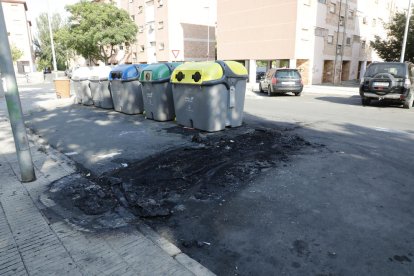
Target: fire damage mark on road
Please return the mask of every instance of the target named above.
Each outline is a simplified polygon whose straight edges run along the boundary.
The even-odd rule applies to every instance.
[[[133,214],[137,217],[148,219],[155,218],[167,218],[185,210],[188,202],[192,204],[199,202],[207,203],[221,202],[226,196],[239,190],[261,174],[278,166],[287,166],[290,156],[307,147],[317,148],[322,145],[313,145],[297,135],[276,130],[242,127],[218,133],[202,133],[192,130],[180,129],[181,134],[192,140],[191,146],[181,147],[157,154],[136,162],[130,163],[126,167],[110,172],[98,177],[83,178],[71,176],[67,179],[62,179],[54,183],[48,192],[47,196],[66,209],[72,209],[81,210],[86,217],[81,223],[83,227],[93,225],[93,228],[106,228],[114,226],[123,226],[123,223],[107,223],[104,218],[113,219],[116,212],[116,217],[125,217],[126,213]],[[78,224],[80,219],[72,219],[73,223]],[[95,220],[92,224],[88,223],[87,218]],[[131,221],[131,217],[127,217],[126,221]]]

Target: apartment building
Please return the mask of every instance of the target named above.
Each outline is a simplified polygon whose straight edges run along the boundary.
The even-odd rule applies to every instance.
[[[217,26],[217,43],[218,59],[230,59],[244,61],[249,69],[249,80],[254,83],[256,76],[257,60],[266,63],[268,67],[287,66],[300,69],[304,80],[305,84],[337,83],[358,78],[364,73],[367,65],[372,62],[381,60],[370,46],[370,41],[374,40],[375,34],[384,37],[386,33],[382,24],[388,22],[396,10],[396,0],[259,0],[255,2],[247,0],[219,0],[218,5]]]
[[[15,69],[17,73],[22,74],[32,72],[35,70],[34,65],[34,53],[33,48],[31,26],[31,22],[27,18],[27,8],[26,1],[20,0],[1,0],[9,41],[9,44],[15,46],[23,52],[22,57],[17,60]]]
[[[160,62],[183,61],[214,60],[216,56],[216,43],[215,34],[217,15],[217,0],[118,0],[109,2],[114,2],[118,7],[127,11],[138,26],[138,31],[135,42],[125,45],[120,45],[111,61],[113,63],[151,63]]]

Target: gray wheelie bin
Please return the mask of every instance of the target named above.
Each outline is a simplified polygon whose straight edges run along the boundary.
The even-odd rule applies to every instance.
[[[111,93],[112,93],[112,98],[115,111],[121,112],[127,114],[136,114],[143,113],[144,110],[142,94],[142,87],[139,81],[140,74],[142,69],[146,67],[146,64],[131,64],[127,65],[120,65],[112,69],[109,76]]]
[[[247,76],[247,69],[241,64],[234,61],[215,61],[211,62],[193,62],[185,63],[177,67],[173,72],[171,78],[176,119],[177,123],[184,126],[211,132],[223,130],[226,126],[231,127],[236,127],[242,124],[244,105]]]
[[[170,82],[170,78],[173,71],[180,63],[159,63],[157,64],[153,64],[148,66],[141,72],[140,81],[142,85],[142,90],[144,103],[144,107],[146,118],[158,121],[169,121],[174,119],[175,117],[174,105],[172,93],[172,86]]]
[[[106,109],[113,109],[113,103],[109,85],[109,76],[112,69],[110,66],[100,66],[98,67],[93,67],[89,78],[90,88],[94,105],[94,106]]]
[[[91,105],[93,104],[92,97],[89,85],[89,78],[91,70],[89,67],[80,67],[74,71],[71,80],[72,81],[77,103],[80,103],[86,105]]]

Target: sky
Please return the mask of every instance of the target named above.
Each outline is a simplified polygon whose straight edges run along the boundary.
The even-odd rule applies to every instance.
[[[36,19],[38,16],[40,14],[48,11],[48,6],[50,7],[50,11],[52,14],[55,13],[59,13],[63,15],[65,14],[65,9],[63,8],[67,5],[73,4],[77,2],[79,2],[79,0],[26,0],[26,2],[28,10],[27,12],[28,18],[32,23],[35,31],[36,29]]]

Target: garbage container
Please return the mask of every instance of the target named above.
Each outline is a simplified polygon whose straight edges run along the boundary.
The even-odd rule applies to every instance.
[[[144,109],[143,107],[142,88],[141,84],[139,81],[140,74],[142,69],[146,67],[146,64],[134,64],[130,65],[120,65],[112,69],[109,76],[111,93],[112,93],[113,104],[116,111],[128,114],[136,114],[143,113]]]
[[[213,61],[211,62],[193,62],[185,63],[177,67],[173,72],[171,78],[174,103],[177,124],[210,132],[222,130],[227,126],[236,127],[242,124],[247,77],[248,77],[246,68],[240,63],[233,61]]]
[[[91,69],[88,67],[80,67],[74,71],[71,79],[73,83],[77,103],[80,103],[86,105],[91,105],[93,104],[92,97],[89,85],[89,81],[88,79],[90,75]]]
[[[169,121],[174,119],[175,117],[174,105],[172,93],[172,86],[170,82],[171,75],[174,70],[180,63],[160,63],[147,66],[141,73],[140,80],[142,87],[145,114],[147,119],[150,119],[158,121]]]
[[[93,102],[94,106],[106,109],[113,109],[113,103],[109,83],[109,76],[112,69],[110,66],[99,66],[97,67],[93,67],[89,79],[89,83]]]
[[[70,96],[70,80],[67,78],[58,78],[54,80],[56,94],[57,98],[69,98]]]

